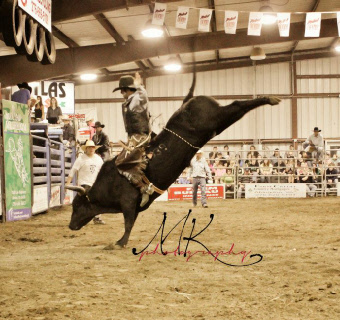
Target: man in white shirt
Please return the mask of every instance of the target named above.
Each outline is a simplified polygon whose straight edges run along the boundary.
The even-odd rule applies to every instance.
[[[322,155],[324,147],[324,143],[322,135],[318,132],[321,132],[322,131],[317,128],[319,127],[315,127],[314,130],[314,134],[312,135],[308,138],[306,140],[303,144],[303,148],[304,148],[306,152],[315,153],[316,151],[317,155],[317,158],[320,158],[321,154]]]
[[[203,156],[203,151],[199,150],[191,161],[190,166],[188,177],[191,183],[193,183],[193,205],[196,206],[197,204],[197,194],[199,184],[201,189],[201,203],[204,208],[208,208],[206,194],[206,175],[208,175],[209,181],[207,182],[212,183],[212,176],[211,171],[208,165],[206,160]]]
[[[85,153],[79,156],[74,163],[72,168],[67,179],[66,184],[70,184],[76,172],[78,173],[78,185],[84,187],[85,189],[91,187],[95,181],[100,170],[103,164],[102,158],[94,152],[101,146],[96,146],[92,140],[87,140],[86,144],[81,147]],[[106,223],[102,220],[98,214],[93,220],[95,224],[104,224]]]

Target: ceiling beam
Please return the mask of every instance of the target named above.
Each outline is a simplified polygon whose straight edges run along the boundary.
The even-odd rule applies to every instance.
[[[57,1],[53,1],[52,18],[53,23],[74,19],[90,15],[111,11],[123,9],[127,9],[130,7],[145,5],[148,5],[154,2],[154,0],[100,0],[59,0]],[[178,0],[157,0],[157,2],[164,3],[178,2]]]
[[[272,43],[279,43],[306,39],[304,36],[304,22],[291,23],[291,31],[289,37],[280,38],[277,27],[269,29],[259,37],[251,36],[247,36],[247,29],[239,30],[236,35],[229,35],[222,32],[200,34],[196,34],[185,36],[129,41],[122,45],[117,45],[107,44],[57,50],[57,58],[55,64],[51,65],[42,65],[38,63],[28,62],[24,56],[6,56],[0,57],[0,65],[2,66],[0,76],[0,82],[6,86],[15,84],[24,79],[28,82],[92,70],[131,62],[159,56],[174,55],[178,54],[211,50],[234,48],[245,46],[261,45]],[[323,20],[320,34],[320,38],[331,37],[336,37],[338,32],[336,19]],[[14,72],[12,70],[20,70],[20,73]]]
[[[196,64],[196,72],[200,72],[220,70],[240,68],[253,66],[253,61],[248,58],[250,57],[245,57],[236,61],[230,58],[221,60],[219,64],[214,63],[214,61],[210,61],[207,63]],[[312,59],[325,58],[338,56],[338,54],[334,52],[322,52],[314,53],[317,51],[313,49],[311,50],[297,52],[295,58],[294,56],[294,61],[298,61]],[[266,59],[257,61],[255,65],[263,65],[275,63],[291,62],[291,56],[290,52],[286,52],[284,55],[274,54],[269,58],[268,54]],[[168,75],[170,74],[159,67],[155,70],[149,70],[145,73],[143,73],[143,77],[150,77]],[[95,83],[117,81],[120,79],[122,73],[115,73],[107,77],[103,77],[96,80]],[[186,64],[178,74],[192,73],[193,71],[192,64]],[[129,74],[134,75],[135,70],[127,70],[122,74]],[[83,85],[84,83],[76,79],[75,85]]]
[[[94,16],[96,19],[102,26],[111,36],[118,44],[123,44],[125,41],[122,36],[121,36],[110,22],[105,16],[103,13],[98,13],[100,14],[94,14]]]

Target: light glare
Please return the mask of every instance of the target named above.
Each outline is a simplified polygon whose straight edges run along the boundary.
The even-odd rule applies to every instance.
[[[93,80],[97,79],[97,74],[82,74],[80,77],[81,79],[86,81]]]

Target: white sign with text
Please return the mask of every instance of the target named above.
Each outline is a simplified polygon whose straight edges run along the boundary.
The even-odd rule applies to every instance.
[[[245,198],[306,198],[306,185],[302,183],[294,184],[296,183],[281,183],[277,184],[267,183],[250,183],[245,185]]]

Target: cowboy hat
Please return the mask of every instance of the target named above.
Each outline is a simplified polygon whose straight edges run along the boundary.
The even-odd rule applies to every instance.
[[[91,116],[87,117],[85,121],[88,122],[89,121],[93,121],[94,120],[93,117],[89,117]]]
[[[197,154],[203,154],[203,150],[201,149],[197,151]]]
[[[32,92],[32,87],[29,86],[27,82],[21,82],[23,83],[18,83],[17,85],[19,89],[23,88],[29,90],[31,94]]]
[[[322,131],[317,128],[319,127],[315,127],[313,131],[316,132],[320,132]]]
[[[126,76],[122,76],[119,81],[119,87],[116,88],[112,91],[114,92],[118,90],[130,88],[128,89],[137,89],[137,88],[134,82],[135,80],[133,76],[128,75]]]
[[[98,127],[104,128],[106,126],[103,124],[100,123],[102,122],[96,121],[94,126],[91,127],[95,128],[99,128]]]
[[[82,145],[81,148],[85,153],[87,147],[95,147],[95,151],[96,150],[102,146],[98,145],[100,146],[96,146],[94,142],[91,140],[87,140],[85,144],[86,145]]]

